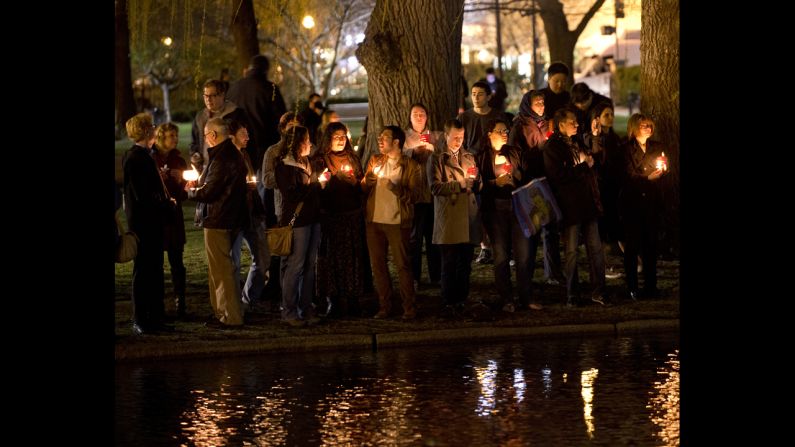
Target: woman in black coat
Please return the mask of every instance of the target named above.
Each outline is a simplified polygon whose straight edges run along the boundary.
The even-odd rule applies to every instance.
[[[636,301],[639,297],[637,266],[639,252],[641,256],[644,278],[643,297],[656,297],[658,293],[656,283],[657,234],[662,203],[659,178],[667,171],[667,166],[662,166],[663,144],[649,139],[654,134],[654,121],[648,116],[638,113],[632,115],[628,122],[628,139],[623,147],[625,182],[619,196],[619,210],[624,231],[625,244],[624,251],[624,267],[629,298]]]

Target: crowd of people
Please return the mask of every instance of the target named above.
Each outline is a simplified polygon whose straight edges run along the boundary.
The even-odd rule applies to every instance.
[[[580,82],[567,91],[570,70],[560,61],[549,65],[547,87],[524,93],[516,117],[505,112],[506,86],[492,71],[471,86],[472,107],[445,121],[441,130],[430,129],[428,107],[417,101],[406,110],[406,122],[387,125],[378,130],[378,152],[360,157],[337,113],[322,106],[322,98],[314,92],[301,113],[287,112],[279,88],[267,79],[269,60],[260,54],[252,59],[245,76],[230,86],[223,80],[208,80],[203,86],[204,108],[195,116],[188,164],[177,148],[178,128],[170,122],[154,127],[151,116],[141,112],[126,123],[128,136],[135,144],[123,156],[124,202],[130,229],[141,239],[132,270],[133,331],[138,334],[166,331],[163,250],[170,264],[178,318],[186,315],[186,270],[182,259],[185,242],[182,202],[190,198],[196,202],[194,224],[203,229],[210,301],[213,312],[206,325],[219,328],[240,327],[247,311],[278,307],[283,323],[298,327],[317,323],[321,317],[417,318],[416,291],[421,288],[424,250],[428,285],[441,288],[443,317],[462,315],[466,303],[476,302],[494,312],[543,311],[542,300],[532,281],[537,250],[542,247],[545,280],[551,284],[565,283],[567,306],[619,302],[620,296],[605,296],[605,276],[619,268],[607,265],[603,246],[613,244],[622,248],[626,300],[657,297],[656,248],[661,196],[659,179],[667,172],[663,143],[653,140],[654,120],[639,113],[629,118],[626,139],[614,132],[614,103]],[[512,196],[516,190],[545,177],[563,216],[528,237],[517,217]],[[472,262],[492,263],[497,301],[486,303],[468,295]],[[287,256],[271,256],[265,235],[267,228],[292,226],[292,249]],[[589,264],[589,291],[579,291],[576,250],[584,243]],[[370,292],[378,298],[378,311],[366,316],[360,300]],[[389,263],[396,272],[402,312],[394,309]],[[244,241],[252,257],[246,280],[241,282],[241,250]],[[195,170],[199,178],[185,181],[183,171]],[[640,289],[638,271],[644,272]]]

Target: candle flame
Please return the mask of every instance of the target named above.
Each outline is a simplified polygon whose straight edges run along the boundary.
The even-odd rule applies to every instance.
[[[199,176],[199,174],[195,167],[191,162],[191,165],[192,169],[183,171],[183,179],[187,181],[194,181],[198,180]]]

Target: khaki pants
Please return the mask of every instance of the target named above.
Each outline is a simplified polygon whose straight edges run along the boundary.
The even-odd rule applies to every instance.
[[[366,226],[366,236],[376,291],[379,299],[380,310],[390,313],[391,307],[391,299],[392,289],[387,262],[387,250],[391,247],[392,259],[398,273],[400,295],[403,303],[404,314],[413,316],[416,312],[415,305],[415,294],[413,282],[413,276],[408,258],[409,241],[411,232],[410,228],[401,229],[399,224],[392,225],[368,222]]]
[[[243,325],[243,317],[240,299],[241,295],[239,279],[235,276],[235,266],[231,256],[231,248],[236,235],[232,230],[218,229],[210,229],[204,228],[205,247],[208,260],[208,281],[210,296],[210,302],[215,316],[223,323],[229,325]]]

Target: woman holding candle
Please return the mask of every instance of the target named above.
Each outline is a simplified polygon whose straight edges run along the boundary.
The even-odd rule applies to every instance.
[[[591,301],[604,306],[603,292],[605,281],[604,255],[601,246],[597,220],[601,212],[599,192],[593,170],[594,158],[577,140],[578,122],[574,111],[567,107],[559,110],[554,117],[554,131],[544,148],[545,169],[553,192],[557,200],[562,213],[561,225],[565,251],[564,274],[566,279],[567,299],[566,306],[574,306],[578,300],[577,250],[581,231],[585,243],[590,267]],[[600,129],[597,123],[592,123],[591,134],[595,137],[599,137]],[[592,151],[599,153],[599,138],[594,138]]]
[[[281,191],[283,202],[279,225],[284,226],[289,224],[298,210],[298,215],[293,223],[292,252],[281,260],[282,309],[281,316],[283,321],[290,326],[299,327],[315,321],[312,305],[315,289],[315,265],[321,238],[320,217],[320,191],[326,187],[327,181],[319,181],[320,173],[313,169],[308,158],[311,148],[308,131],[305,127],[296,125],[288,131],[282,154],[275,164],[275,172],[277,187]]]
[[[430,157],[438,140],[441,140],[441,132],[431,131],[428,125],[428,117],[427,108],[421,103],[414,103],[410,109],[410,125],[405,129],[406,137],[403,153],[417,162],[421,167],[421,186],[423,192],[419,201],[414,204],[415,209],[414,220],[411,233],[409,253],[416,290],[421,280],[422,252],[423,238],[425,241],[426,259],[430,284],[436,284],[440,281],[441,259],[438,247],[432,242],[434,223],[434,208],[427,173]]]
[[[360,161],[347,137],[348,129],[343,123],[336,122],[328,124],[319,142],[319,151],[312,162],[316,171],[326,171],[328,175],[327,186],[320,194],[322,206],[321,213],[321,231],[322,235],[317,268],[319,297],[326,298],[328,306],[327,316],[360,316],[359,298],[363,293],[366,274],[370,275],[367,266],[366,247],[363,236],[365,232],[361,190],[359,183],[364,176]]]
[[[485,150],[476,156],[477,167],[482,177],[481,209],[482,219],[492,245],[494,256],[494,274],[496,286],[501,299],[501,305],[505,311],[511,312],[515,311],[515,300],[513,296],[509,261],[512,253],[515,264],[517,285],[519,289],[519,305],[536,310],[543,309],[538,300],[531,297],[531,283],[534,267],[534,259],[529,254],[535,254],[539,238],[538,233],[529,239],[525,237],[514,211],[512,200],[512,191],[530,182],[531,180],[527,158],[518,147],[507,144],[509,134],[507,123],[498,119],[487,121]]]
[[[625,181],[619,197],[619,211],[623,225],[625,242],[624,251],[624,266],[626,283],[630,299],[635,300],[639,298],[637,266],[637,255],[641,255],[644,279],[643,297],[649,298],[658,296],[656,284],[657,234],[662,203],[659,178],[667,171],[667,160],[663,156],[663,144],[649,139],[654,134],[654,121],[647,115],[636,113],[629,118],[627,129],[627,140],[623,147]]]
[[[164,249],[167,253],[174,288],[176,312],[178,317],[184,317],[186,312],[185,294],[186,290],[186,271],[183,260],[183,253],[186,240],[182,203],[187,197],[187,193],[184,189],[186,183],[182,175],[187,168],[187,163],[177,148],[178,138],[178,127],[170,122],[159,125],[155,131],[155,142],[153,153],[154,158],[165,186],[170,196],[176,200],[177,204],[173,215],[168,216],[164,224]]]

